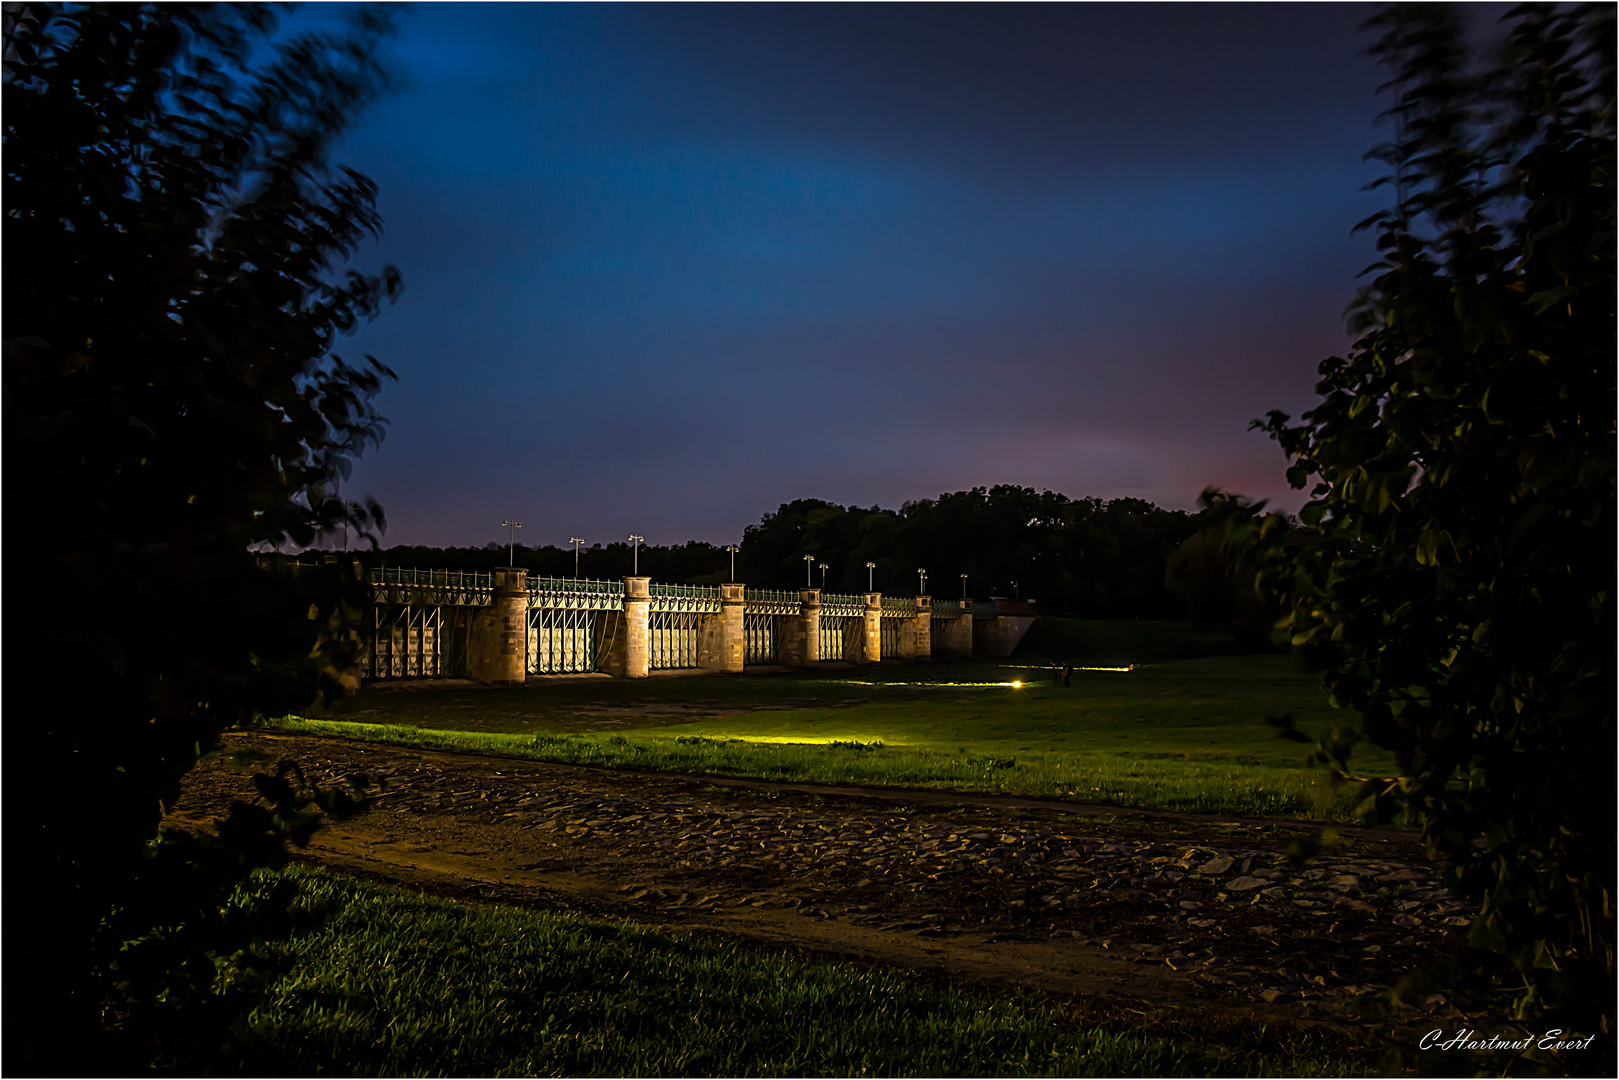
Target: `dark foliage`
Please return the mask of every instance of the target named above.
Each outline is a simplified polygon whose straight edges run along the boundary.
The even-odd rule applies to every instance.
[[[1165,561],[1178,544],[1213,519],[1180,511],[1167,511],[1141,499],[1071,499],[1058,493],[1002,484],[906,503],[897,511],[839,505],[815,499],[794,500],[747,528],[736,556],[736,577],[755,588],[792,589],[806,585],[804,554],[812,555],[811,584],[822,586],[820,563],[826,563],[825,587],[835,593],[865,592],[868,561],[877,563],[871,579],[879,592],[911,596],[919,586],[918,568],[927,568],[929,592],[941,596],[960,596],[960,573],[967,573],[970,593],[1037,598],[1044,610],[1101,618],[1180,618],[1184,610],[1181,598],[1164,586]],[[722,546],[692,540],[682,545],[640,545],[639,572],[664,582],[710,584],[730,580],[730,553]],[[367,564],[486,572],[508,561],[508,545],[491,543],[482,548],[395,547],[358,555]],[[631,573],[631,545],[621,542],[582,548],[578,573],[586,578],[614,579]],[[533,574],[573,577],[574,550],[552,546],[532,548],[517,544],[513,561]]]
[[[768,587],[789,588],[804,584],[804,554],[828,564],[827,587],[834,592],[864,592],[867,561],[876,562],[875,579],[878,590],[907,595],[918,586],[917,568],[927,568],[929,594],[943,597],[960,596],[964,572],[968,595],[1036,598],[1044,610],[1104,618],[1177,618],[1182,604],[1163,587],[1164,563],[1171,549],[1200,526],[1194,514],[1165,510],[1140,499],[1071,499],[1059,493],[999,484],[905,503],[898,512],[838,506],[817,500],[800,500],[784,505],[745,532],[739,574]]]
[[[347,522],[363,536],[382,521],[380,508],[351,509],[332,496],[354,458],[383,434],[370,400],[390,373],[373,360],[351,367],[329,349],[400,290],[395,271],[369,277],[343,266],[379,225],[371,181],[327,164],[328,147],[386,82],[373,48],[386,23],[371,9],[346,33],[273,41],[273,12],[263,6],[7,5],[4,26],[4,417],[8,655],[6,751],[5,1052],[8,1073],[124,1070],[150,1061],[199,1068],[178,1021],[165,1030],[152,1013],[206,1000],[214,968],[245,948],[253,927],[222,922],[221,905],[251,865],[279,859],[283,838],[304,836],[311,797],[340,813],[343,800],[265,777],[263,806],[239,808],[217,837],[156,839],[161,815],[177,798],[181,778],[226,726],[312,701],[351,661],[347,614],[359,601],[353,563],[335,562],[293,575],[266,573],[250,548],[316,542]],[[129,1057],[102,1058],[116,1042]]]
[[[1359,727],[1319,749],[1339,780],[1361,780],[1364,812],[1380,818],[1403,810],[1418,821],[1453,890],[1478,906],[1467,955],[1455,973],[1483,1016],[1504,1011],[1529,1025],[1597,1035],[1600,1048],[1578,1061],[1543,1060],[1551,1069],[1611,1070],[1614,1008],[1615,380],[1614,7],[1516,8],[1500,53],[1480,61],[1469,54],[1458,9],[1441,6],[1396,7],[1378,18],[1374,55],[1392,70],[1394,138],[1372,154],[1389,166],[1393,205],[1369,220],[1382,255],[1352,311],[1360,337],[1350,354],[1321,363],[1320,403],[1297,424],[1275,413],[1265,425],[1292,460],[1292,484],[1311,489],[1300,532],[1249,522],[1269,558],[1261,582],[1291,598],[1291,640],[1323,662],[1334,702],[1360,715]],[[1348,751],[1359,737],[1395,752],[1398,778],[1355,778]]]
[[[1257,588],[1257,568],[1253,557],[1252,522],[1263,510],[1265,502],[1254,503],[1211,488],[1204,491],[1199,499],[1204,527],[1181,543],[1168,557],[1165,569],[1165,587],[1185,601],[1187,617],[1195,628],[1223,628],[1248,648],[1286,648],[1276,640],[1275,625],[1287,610],[1280,597],[1262,594]],[[1273,515],[1285,530],[1297,524],[1281,515]]]

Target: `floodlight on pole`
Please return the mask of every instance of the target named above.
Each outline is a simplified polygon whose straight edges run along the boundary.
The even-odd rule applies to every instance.
[[[730,553],[730,576],[729,580],[734,583],[736,579],[735,568],[735,555],[739,551],[739,547],[735,545],[728,545],[723,548]]]
[[[873,561],[869,561],[865,564],[868,569],[868,592],[874,591],[874,569],[877,564]]]
[[[638,577],[638,546],[640,542],[644,542],[645,537],[632,534],[627,538],[632,544],[632,574]]]
[[[573,537],[569,540],[575,547],[576,562],[575,569],[575,578],[579,578],[580,568],[580,545],[584,542],[583,538]]]
[[[509,555],[508,566],[514,566],[514,545],[515,529],[522,527],[522,523],[517,522],[513,520],[503,520],[501,524],[509,527]]]
[[[807,554],[803,556],[806,565],[806,588],[813,587],[812,575],[813,571],[814,556]]]
[[[918,568],[919,580],[919,588],[918,595],[926,595],[926,572],[925,568]]]
[[[1016,579],[1011,581],[1014,592],[1014,599],[1020,599],[1019,583]]]
[[[828,564],[822,563],[818,563],[818,567],[821,572],[821,589],[824,594],[826,587],[826,573],[829,567]]]
[[[968,574],[962,573],[960,576],[962,584],[962,599],[967,600],[967,584]]]

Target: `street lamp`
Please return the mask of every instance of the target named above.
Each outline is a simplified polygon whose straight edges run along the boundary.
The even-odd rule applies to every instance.
[[[1018,580],[1012,580],[1011,583],[1014,590],[1014,599],[1020,599],[1019,584]]]
[[[730,576],[729,581],[733,583],[736,581],[735,566],[735,555],[739,551],[739,547],[735,545],[728,545],[723,548],[730,553]]]
[[[640,542],[644,542],[645,537],[632,534],[627,538],[632,544],[632,572],[633,576],[638,576],[638,546]]]
[[[813,587],[812,575],[813,571],[814,555],[807,554],[802,557],[806,563],[806,588]]]
[[[583,542],[583,538],[573,537],[569,540],[575,547],[576,560],[575,573],[575,578],[578,579],[580,571],[580,546]]]
[[[818,566],[821,572],[821,589],[824,594],[826,587],[825,581],[828,564],[823,563],[819,563]]]
[[[918,595],[926,595],[926,572],[925,568],[918,568],[919,580],[919,586]]]
[[[522,527],[521,523],[510,520],[503,520],[501,524],[509,527],[509,557],[508,566],[514,566],[514,546],[515,529]]]
[[[962,573],[960,576],[962,584],[962,600],[967,600],[967,584],[968,574]]]
[[[877,564],[869,560],[865,565],[868,569],[868,592],[874,591],[874,569]]]

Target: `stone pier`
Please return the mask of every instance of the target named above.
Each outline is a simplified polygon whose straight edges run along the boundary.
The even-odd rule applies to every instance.
[[[973,618],[970,600],[938,600],[933,603],[934,614],[960,612],[953,617],[944,620],[940,640],[932,642],[934,654],[958,658],[970,658],[973,654]]]
[[[698,667],[703,670],[740,673],[744,665],[744,586],[738,582],[719,585],[721,596],[721,611],[717,614],[705,616],[702,622],[698,646]]]
[[[845,659],[857,664],[879,663],[881,659],[881,593],[877,592],[863,593],[864,613],[862,622],[845,646]]]
[[[526,681],[527,667],[528,592],[526,570],[514,568],[496,568],[493,573],[493,603],[474,617],[469,633],[467,662],[470,676],[478,681],[501,686],[521,685]]]
[[[600,669],[616,677],[629,678],[646,678],[649,673],[649,652],[648,623],[650,577],[625,577],[623,613],[609,613],[603,635],[603,654],[597,663]]]
[[[621,678],[646,678],[653,667],[651,619],[658,619],[659,664],[713,672],[742,673],[752,645],[783,667],[814,669],[821,665],[822,632],[838,634],[843,638],[830,652],[857,666],[892,660],[1009,655],[1036,618],[1031,604],[1000,600],[993,605],[922,597],[885,603],[880,592],[838,597],[828,609],[819,588],[797,589],[797,596],[762,589],[756,597],[734,581],[714,587],[668,586],[653,592],[649,576],[631,576],[618,583],[541,579],[532,594],[526,571],[505,566],[488,575],[445,571],[390,570],[376,585],[377,604],[399,608],[389,622],[379,615],[370,652],[389,662],[382,678],[454,674],[501,686],[523,685],[530,671],[554,673],[595,670]],[[749,623],[754,618],[770,619],[768,626]]]
[[[899,629],[898,640],[898,658],[908,660],[931,657],[932,649],[931,645],[932,635],[931,630],[932,614],[931,597],[919,595],[916,599],[918,614],[905,620]]]

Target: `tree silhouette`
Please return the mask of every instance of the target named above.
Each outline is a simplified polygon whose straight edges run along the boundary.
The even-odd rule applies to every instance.
[[[72,1071],[103,1046],[99,1008],[112,989],[135,995],[110,1013],[130,1032],[155,1000],[180,1001],[226,944],[210,913],[250,865],[278,857],[283,835],[305,836],[311,823],[285,769],[261,785],[272,808],[239,808],[217,839],[154,843],[163,809],[176,800],[181,778],[224,728],[261,713],[308,704],[351,659],[344,605],[355,602],[353,571],[334,566],[293,576],[265,573],[251,549],[308,544],[344,524],[368,537],[384,520],[374,503],[358,510],[333,497],[352,461],[384,433],[371,399],[390,372],[372,359],[350,366],[330,349],[400,291],[397,271],[368,275],[346,268],[361,243],[380,229],[372,182],[328,162],[333,141],[389,82],[375,47],[388,28],[385,11],[365,8],[346,32],[279,36],[267,6],[7,5],[4,18],[4,338],[8,655],[7,787],[18,808],[7,835],[6,957],[8,1071]],[[214,940],[172,945],[142,969],[142,951],[104,952],[141,937],[143,925],[213,927]],[[177,1041],[135,1040],[136,1050],[177,1066]]]
[[[1480,1003],[1513,1000],[1512,1015],[1600,1036],[1610,1070],[1613,1027],[1615,438],[1614,9],[1611,5],[1515,8],[1501,53],[1483,64],[1470,55],[1459,10],[1440,5],[1391,8],[1371,24],[1382,33],[1372,52],[1392,71],[1394,138],[1371,155],[1388,165],[1393,204],[1369,220],[1381,257],[1352,311],[1360,337],[1350,354],[1320,364],[1319,403],[1296,424],[1277,412],[1264,424],[1291,458],[1290,482],[1311,492],[1296,533],[1269,522],[1269,585],[1291,596],[1291,640],[1321,658],[1334,701],[1360,715],[1359,731],[1320,748],[1340,779],[1354,776],[1347,749],[1358,736],[1395,752],[1400,776],[1362,778],[1363,811],[1381,818],[1404,808],[1445,863],[1447,884],[1478,906],[1464,965]]]

